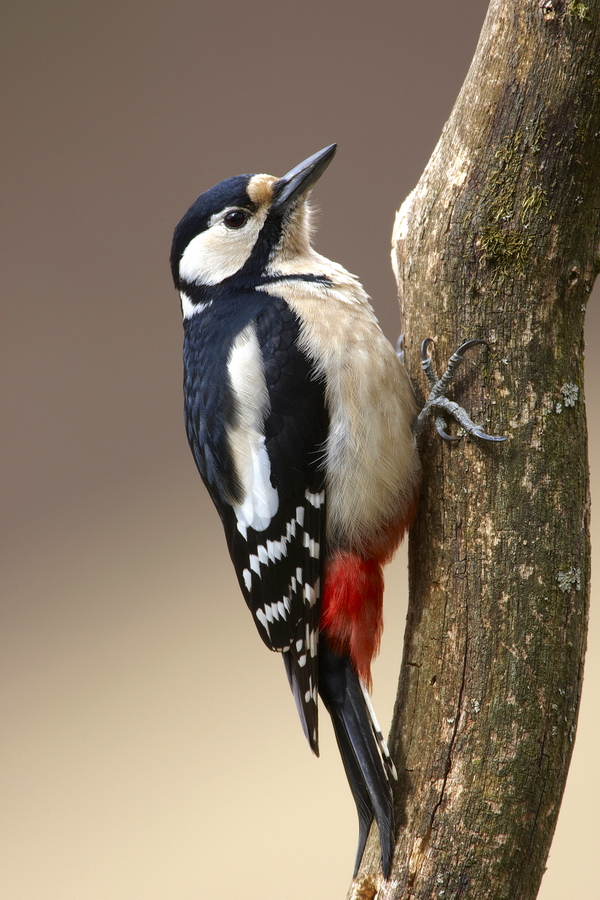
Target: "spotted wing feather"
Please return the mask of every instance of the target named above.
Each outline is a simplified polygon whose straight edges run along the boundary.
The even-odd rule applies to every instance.
[[[318,753],[317,707],[318,673],[317,654],[322,572],[325,549],[325,503],[324,474],[320,463],[328,427],[323,383],[314,374],[312,364],[298,347],[299,323],[285,302],[270,299],[269,305],[255,318],[256,331],[264,362],[269,408],[264,424],[265,443],[271,466],[271,480],[278,493],[278,507],[267,528],[258,531],[248,526],[243,534],[232,512],[226,511],[224,519],[230,552],[241,588],[262,639],[273,650],[281,651],[304,731],[313,750]]]

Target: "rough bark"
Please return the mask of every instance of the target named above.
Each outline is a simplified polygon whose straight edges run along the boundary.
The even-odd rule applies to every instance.
[[[420,370],[419,347],[423,337],[434,337],[438,370],[463,340],[485,337],[489,347],[473,351],[455,382],[454,395],[489,432],[510,436],[504,445],[489,445],[471,438],[444,444],[429,426],[421,441],[424,476],[419,514],[410,538],[410,600],[403,661],[390,742],[400,776],[396,791],[398,830],[396,858],[391,882],[381,881],[376,835],[372,833],[360,873],[350,889],[352,899],[532,900],[537,895],[556,821],[574,741],[585,651],[589,573],[589,499],[583,376],[585,306],[599,264],[600,210],[600,0],[582,3],[547,0],[492,0],[473,63],[454,109],[420,182],[397,214],[394,251],[409,371],[422,403],[428,390]]]

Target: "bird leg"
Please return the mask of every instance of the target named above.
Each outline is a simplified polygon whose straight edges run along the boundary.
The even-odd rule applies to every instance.
[[[464,359],[465,352],[475,345],[487,343],[481,339],[474,339],[463,343],[451,357],[446,370],[442,376],[438,378],[428,349],[433,343],[432,338],[426,338],[421,345],[421,364],[430,385],[430,394],[423,408],[412,426],[413,434],[418,437],[428,416],[433,412],[436,429],[441,438],[450,442],[460,440],[459,436],[455,437],[447,434],[445,416],[450,416],[456,420],[466,433],[484,440],[495,442],[506,441],[506,436],[496,436],[487,434],[480,425],[474,423],[464,408],[447,398],[446,391],[451,383],[457,370]],[[402,337],[398,346],[398,354],[402,356]]]

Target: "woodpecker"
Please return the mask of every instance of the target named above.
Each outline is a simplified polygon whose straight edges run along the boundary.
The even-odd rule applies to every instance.
[[[415,516],[421,468],[411,427],[418,411],[406,371],[379,326],[369,299],[356,277],[312,249],[310,191],[334,157],[335,143],[305,160],[281,178],[259,173],[228,178],[200,195],[175,228],[171,254],[172,275],[181,299],[184,329],[184,401],[187,437],[199,471],[220,516],[240,587],[263,642],[281,654],[304,732],[313,752],[318,755],[318,694],[330,715],[359,816],[358,868],[373,817],[379,829],[383,875],[390,876],[394,842],[394,820],[391,784],[395,771],[370,703],[371,663],[379,647],[382,630],[383,566],[390,560]]]

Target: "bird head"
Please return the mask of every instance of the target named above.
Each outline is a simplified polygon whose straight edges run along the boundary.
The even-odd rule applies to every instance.
[[[242,284],[256,284],[279,261],[292,259],[310,251],[310,219],[307,201],[311,189],[329,164],[336,151],[336,145],[332,144],[303,161],[281,178],[263,174],[237,176],[224,180],[200,195],[183,217],[175,229],[171,253],[171,266],[175,286],[181,291],[194,287],[217,285],[228,279],[236,279]]]

